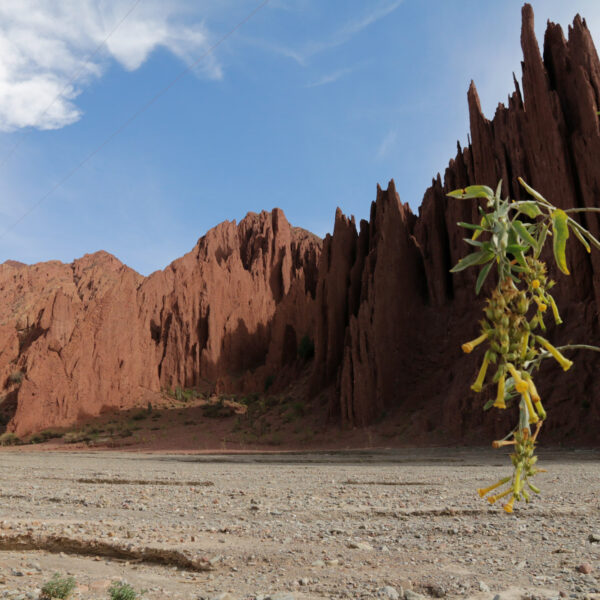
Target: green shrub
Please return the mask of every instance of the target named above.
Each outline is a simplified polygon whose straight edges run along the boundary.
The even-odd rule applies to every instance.
[[[301,339],[298,348],[298,355],[301,360],[307,361],[313,358],[314,356],[315,349],[313,340],[307,335],[304,335]]]
[[[219,398],[217,402],[213,404],[208,404],[204,406],[203,411],[203,416],[210,418],[225,418],[233,416],[235,413],[235,409],[231,406],[226,406],[224,403],[223,398]]]
[[[135,600],[140,597],[143,592],[142,591],[139,596],[132,586],[126,583],[118,582],[114,582],[108,590],[111,600]]]
[[[84,431],[73,431],[65,434],[63,437],[64,442],[67,444],[79,443],[80,442],[89,441],[90,438],[88,433]]]
[[[35,434],[30,438],[29,443],[34,444],[43,443],[51,439],[60,438],[64,435],[60,432],[49,429],[39,432]]]
[[[253,393],[241,398],[239,401],[242,404],[248,406],[255,403],[259,400],[260,397],[258,393]]]
[[[17,445],[21,444],[21,440],[12,432],[4,432],[0,437],[0,446],[10,446]]]
[[[131,416],[132,420],[136,421],[140,421],[146,419],[148,416],[148,411],[140,410],[138,411]]]
[[[50,581],[43,585],[41,589],[41,598],[47,599],[51,599],[55,598],[64,599],[68,598],[73,591],[76,585],[75,579],[72,577],[61,577],[60,573],[55,573]]]

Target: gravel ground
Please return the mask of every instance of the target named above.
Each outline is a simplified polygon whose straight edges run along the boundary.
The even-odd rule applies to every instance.
[[[480,499],[475,491],[510,472],[508,459],[496,450],[422,449],[373,452],[215,456],[116,453],[0,452],[0,598],[38,598],[41,587],[56,572],[74,576],[78,585],[73,598],[107,598],[111,581],[125,580],[149,598],[221,599],[254,598],[281,600],[320,598],[479,598],[600,598],[600,451],[542,451],[540,464],[549,471],[537,478],[543,494],[510,516]]]

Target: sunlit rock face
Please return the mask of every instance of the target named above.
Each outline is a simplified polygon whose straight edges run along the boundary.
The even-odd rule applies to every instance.
[[[482,113],[475,85],[469,87],[470,140],[426,191],[417,216],[399,199],[392,180],[385,191],[378,187],[369,218],[357,224],[337,209],[333,233],[323,240],[290,225],[281,210],[249,215],[239,223],[224,222],[207,233],[190,253],[145,279],[103,251],[68,264],[52,262],[28,266],[9,261],[0,266],[0,384],[4,387],[0,413],[18,435],[65,424],[111,409],[127,408],[155,400],[163,388],[204,386],[216,392],[263,392],[268,378],[277,392],[292,383],[309,397],[328,401],[331,421],[347,427],[371,425],[393,418],[399,425],[397,437],[408,442],[475,443],[506,434],[515,415],[481,412],[487,392],[476,396],[468,389],[478,370],[478,353],[462,356],[459,344],[477,335],[482,300],[474,300],[475,270],[452,275],[448,271],[469,249],[456,222],[477,220],[476,204],[447,198],[447,191],[477,183],[494,187],[502,178],[504,195],[525,198],[516,178],[520,176],[561,208],[600,206],[600,62],[584,20],[576,16],[566,39],[559,25],[548,24],[542,55],[534,34],[532,8],[524,5],[521,41],[524,56],[522,82],[489,121]],[[567,374],[547,364],[537,379],[550,418],[544,428],[544,439],[572,443],[597,443],[600,420],[598,354],[579,352],[572,355],[575,365]],[[567,252],[572,274],[568,279],[551,267],[551,276],[559,282],[555,293],[565,324],[558,328],[549,327],[548,337],[558,344],[583,341],[600,346],[598,315],[600,296],[600,253],[587,253],[575,242]],[[315,355],[311,362],[299,361],[296,350],[304,335],[315,341]],[[596,215],[585,217],[585,225],[600,238],[600,224]]]

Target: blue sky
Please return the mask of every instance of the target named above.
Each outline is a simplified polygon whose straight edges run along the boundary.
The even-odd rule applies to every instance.
[[[475,79],[488,118],[513,89],[512,71],[520,78],[520,1],[501,0],[273,0],[151,106],[18,224],[13,225],[69,172],[155,94],[257,6],[261,0],[3,0],[0,9],[0,260],[12,259],[28,263],[56,259],[66,262],[103,248],[143,274],[159,269],[191,249],[202,234],[223,220],[240,220],[247,212],[282,207],[291,223],[322,235],[331,231],[336,206],[358,218],[366,218],[377,187],[394,178],[402,200],[417,211],[427,185],[455,154],[457,139],[466,144],[468,129],[466,93],[470,80]],[[538,39],[542,41],[547,18],[566,26],[578,11],[585,17],[597,43],[600,38],[600,7],[597,0],[534,0]],[[130,9],[130,13],[95,55],[87,59]],[[44,112],[60,91],[62,95]]]

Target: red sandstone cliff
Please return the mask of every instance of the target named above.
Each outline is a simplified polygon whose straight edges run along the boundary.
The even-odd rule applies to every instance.
[[[532,9],[525,4],[521,39],[524,56],[522,83],[489,121],[482,113],[474,84],[468,91],[471,139],[425,193],[418,218],[399,200],[392,181],[385,192],[378,188],[369,221],[362,221],[359,228],[338,209],[333,233],[322,242],[307,232],[290,227],[281,211],[249,215],[239,224],[225,222],[206,234],[192,251],[165,269],[143,278],[104,252],[87,256],[68,266],[55,262],[29,266],[9,261],[0,266],[0,383],[4,384],[4,400],[0,407],[11,420],[8,428],[22,434],[53,425],[64,425],[107,408],[129,407],[153,399],[162,387],[208,385],[221,391],[263,390],[266,376],[277,374],[276,387],[285,385],[300,373],[296,357],[298,342],[305,333],[315,338],[315,354],[306,393],[315,396],[327,393],[332,418],[349,426],[370,424],[388,415],[404,422],[404,438],[479,443],[483,432],[507,433],[508,415],[483,414],[469,386],[477,371],[477,358],[462,356],[459,344],[476,334],[479,315],[472,312],[474,272],[451,276],[448,269],[468,251],[456,222],[475,219],[475,205],[446,198],[446,192],[475,182],[494,186],[502,177],[505,195],[524,197],[515,179],[520,175],[561,207],[600,206],[600,63],[584,20],[576,16],[566,41],[560,27],[549,23],[542,57],[534,34]],[[544,438],[576,443],[598,441],[600,417],[598,355],[577,353],[575,367],[542,390],[551,415]],[[568,254],[573,273],[569,280],[554,272],[560,284],[556,296],[567,325],[548,333],[557,341],[584,341],[599,344],[600,254],[587,255],[575,243]],[[595,215],[584,222],[598,236],[600,223]]]
[[[449,275],[449,268],[469,251],[457,222],[475,220],[476,208],[473,204],[446,198],[448,191],[474,183],[495,187],[501,177],[504,182],[504,193],[520,199],[525,196],[516,180],[521,176],[560,207],[600,206],[600,132],[597,112],[600,107],[600,63],[585,21],[577,15],[566,40],[560,27],[549,22],[542,59],[534,33],[532,8],[524,5],[521,41],[523,52],[523,95],[518,85],[505,106],[500,104],[491,122],[483,116],[474,83],[468,92],[472,140],[468,148],[460,149],[446,170],[443,181],[439,174],[425,194],[418,219],[399,200],[392,181],[386,192],[378,191],[369,222],[361,222],[360,231],[338,211],[334,233],[325,239],[317,288],[318,311],[316,353],[323,361],[314,372],[313,389],[332,383],[331,408],[345,423],[364,425],[394,411],[402,413],[410,436],[436,431],[441,439],[476,441],[483,428],[505,434],[506,417],[481,414],[481,401],[468,389],[478,367],[476,358],[461,356],[459,343],[476,335],[479,315],[472,312],[474,272]],[[554,440],[597,441],[600,428],[600,380],[594,375],[600,363],[598,357],[580,352],[575,357],[576,367],[543,389],[553,414],[544,435]],[[560,284],[555,293],[567,324],[549,334],[560,342],[583,340],[600,345],[598,310],[600,306],[600,254],[588,255],[575,243],[569,249],[573,275],[568,279],[553,272]],[[585,225],[598,235],[599,219],[594,215],[585,217]],[[332,331],[343,331],[332,339]]]
[[[154,400],[162,387],[193,386],[205,381],[231,388],[253,385],[263,390],[266,374],[276,372],[285,380],[286,368],[292,373],[299,339],[314,328],[310,308],[316,285],[316,266],[321,244],[320,239],[303,230],[291,227],[282,212],[276,208],[272,213],[250,214],[238,224],[225,222],[207,233],[190,253],[145,279],[105,252],[89,255],[69,265],[53,262],[27,266],[10,262],[0,265],[0,380],[4,385],[3,413],[10,419],[9,429],[21,435],[52,426],[64,426],[107,409],[132,407]]]

